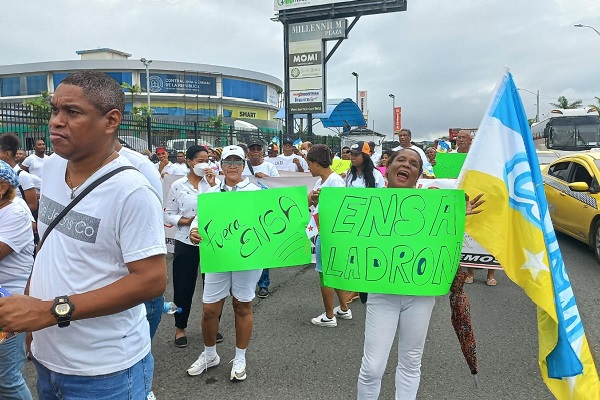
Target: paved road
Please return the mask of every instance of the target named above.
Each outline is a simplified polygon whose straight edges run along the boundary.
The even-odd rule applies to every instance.
[[[187,377],[185,371],[203,349],[199,323],[201,308],[200,288],[195,299],[193,316],[188,330],[189,346],[185,349],[176,349],[172,343],[174,332],[172,316],[165,316],[153,343],[153,351],[156,361],[154,388],[157,399],[342,399],[347,400],[356,398],[356,381],[362,353],[365,308],[358,301],[352,303],[353,320],[339,320],[337,329],[311,326],[310,319],[322,311],[317,275],[310,266],[272,270],[272,294],[268,299],[256,300],[254,307],[255,329],[248,353],[248,380],[240,383],[231,383],[228,378],[235,347],[233,319],[230,302],[226,303],[221,328],[226,340],[217,346],[222,364],[197,377]],[[478,345],[480,386],[476,389],[450,323],[448,297],[438,297],[431,321],[423,363],[419,399],[552,399],[541,379],[537,362],[537,330],[535,308],[518,287],[508,280],[504,273],[498,272],[498,286],[494,288],[485,286],[485,273],[478,270],[475,283],[467,287],[472,309],[474,328]],[[600,268],[586,246],[561,234],[559,239],[592,349],[600,349],[600,318],[598,285]],[[381,399],[392,399],[394,395],[394,368],[397,351],[393,348],[384,378]],[[30,382],[35,378],[32,366],[27,365],[27,375]],[[166,298],[171,298],[172,291],[170,283]]]

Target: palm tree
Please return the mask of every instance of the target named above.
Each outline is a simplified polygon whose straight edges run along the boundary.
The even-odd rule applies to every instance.
[[[582,104],[582,101],[580,100],[575,101],[570,103],[569,102],[564,96],[560,96],[558,99],[557,103],[551,103],[549,104],[553,106],[562,109],[573,109],[580,108]]]
[[[135,95],[141,93],[141,87],[138,85],[131,85],[127,82],[123,82],[121,85],[122,88],[128,91],[131,95],[131,104],[132,108],[130,113],[133,114],[137,114],[139,113],[139,109],[135,106],[134,99],[135,101]]]
[[[594,107],[599,110],[600,110],[600,97],[595,96],[596,101],[597,99],[597,104],[593,104],[587,106],[589,107]]]
[[[215,117],[210,116],[209,119],[209,123],[210,127],[220,130],[223,128],[224,124],[223,118],[222,115],[219,115]]]

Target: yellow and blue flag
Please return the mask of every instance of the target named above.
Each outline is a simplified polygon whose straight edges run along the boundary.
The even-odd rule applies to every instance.
[[[539,362],[543,379],[553,395],[559,399],[600,399],[599,380],[585,334],[583,325],[549,214],[538,161],[531,133],[520,97],[511,75],[507,70],[502,76],[498,84],[490,106],[477,132],[458,179],[458,186],[463,189],[472,197],[484,192],[485,203],[480,207],[484,212],[468,217],[465,229],[473,237],[497,259],[510,279],[520,286],[538,307]]]

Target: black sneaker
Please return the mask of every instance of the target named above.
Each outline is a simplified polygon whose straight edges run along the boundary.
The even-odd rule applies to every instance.
[[[269,291],[267,287],[259,287],[257,294],[258,297],[261,298],[265,298],[269,296]]]
[[[216,343],[219,343],[223,342],[224,338],[222,334],[219,332],[218,331],[216,338]]]

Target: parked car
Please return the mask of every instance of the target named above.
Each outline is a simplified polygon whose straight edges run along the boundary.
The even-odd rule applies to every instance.
[[[147,141],[143,139],[133,136],[119,136],[118,138],[120,142],[123,146],[134,150],[140,152],[144,150],[148,150],[149,149]],[[154,153],[157,147],[152,146],[152,152]]]
[[[599,183],[600,171],[600,151],[577,153],[564,156],[551,163],[543,172],[544,187],[547,199],[550,216],[555,230],[562,232],[589,245],[600,263],[600,212],[599,208],[600,196],[600,187]]]
[[[560,155],[558,152],[550,150],[536,150],[536,152],[540,166],[541,169],[543,170],[545,166],[549,165],[551,163],[560,157]]]

